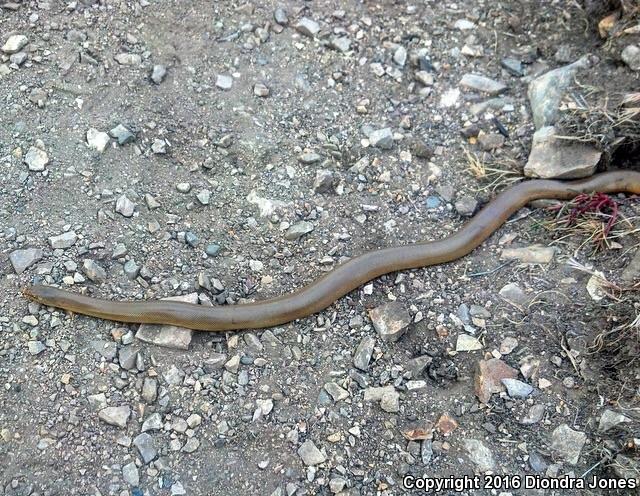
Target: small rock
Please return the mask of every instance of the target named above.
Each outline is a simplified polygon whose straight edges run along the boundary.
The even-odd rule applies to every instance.
[[[19,34],[15,35],[11,35],[6,41],[0,50],[7,54],[13,54],[18,52],[28,44],[28,38],[24,35]]]
[[[92,281],[96,283],[101,283],[105,281],[107,276],[105,269],[98,264],[93,260],[89,259],[85,259],[83,263],[83,271],[88,278]]]
[[[121,428],[125,428],[128,420],[131,414],[131,410],[129,406],[124,405],[122,406],[112,407],[108,407],[103,409],[98,412],[98,416],[100,419],[108,424],[116,426]]]
[[[527,247],[509,248],[503,248],[501,255],[501,259],[506,260],[517,260],[522,263],[543,264],[549,263],[553,260],[556,250],[554,247],[547,247],[539,245],[532,245]]]
[[[382,149],[389,149],[393,148],[393,134],[391,129],[387,127],[379,130],[375,130],[369,134],[369,141],[372,146]]]
[[[537,423],[541,421],[544,415],[545,411],[545,406],[542,404],[534,404],[520,422],[525,425],[532,425]]]
[[[27,269],[43,258],[43,251],[38,248],[28,248],[26,249],[16,250],[10,253],[9,258],[10,261],[16,274],[22,274]]]
[[[276,8],[274,12],[274,19],[276,23],[282,26],[286,26],[289,22],[286,10],[282,8]]]
[[[519,399],[523,399],[529,396],[533,392],[534,388],[528,384],[513,378],[506,378],[501,380],[503,384],[507,389],[508,395],[512,398]]]
[[[49,162],[48,156],[46,152],[38,148],[31,146],[28,151],[24,158],[24,161],[27,165],[29,170],[36,172],[43,171]]]
[[[366,335],[360,342],[354,354],[353,359],[353,363],[355,367],[361,370],[365,371],[369,368],[369,363],[371,359],[375,344],[375,339],[372,337]]]
[[[460,334],[457,339],[456,346],[456,352],[464,352],[481,350],[483,347],[482,343],[476,338],[472,336],[465,334]]]
[[[599,423],[598,430],[601,432],[605,432],[613,428],[618,426],[623,423],[627,423],[632,421],[630,418],[620,413],[613,411],[609,409],[605,409],[600,418]]]
[[[379,335],[384,341],[391,342],[397,341],[406,331],[411,321],[411,317],[404,306],[399,301],[395,301],[384,304],[373,309],[369,310],[368,314],[375,328]]]
[[[570,465],[577,465],[582,449],[586,441],[587,437],[585,433],[571,429],[567,424],[562,424],[553,431],[551,438],[551,449],[555,455],[565,461]]]
[[[128,128],[121,124],[118,124],[117,126],[110,130],[109,134],[115,139],[116,139],[119,145],[124,145],[135,141],[135,136]]]
[[[103,153],[107,147],[110,141],[110,137],[107,133],[99,131],[91,127],[86,134],[86,140],[89,147],[95,150],[100,153]]]
[[[215,83],[217,87],[224,90],[228,90],[232,88],[233,82],[233,77],[227,74],[219,74],[216,79],[216,83]]]
[[[636,71],[640,71],[640,47],[636,45],[627,45],[623,50],[621,54],[622,60],[628,65],[631,70]]]
[[[152,144],[151,149],[154,154],[162,155],[167,153],[167,143],[164,139],[158,138],[156,138]]]
[[[163,65],[158,64],[154,66],[150,78],[152,82],[158,85],[162,83],[166,76],[167,72],[167,68]]]
[[[264,97],[262,98],[269,96],[270,92],[269,88],[263,83],[256,83],[254,86],[253,91],[254,95],[260,97]]]
[[[337,402],[349,398],[349,392],[334,382],[329,382],[324,385],[325,391],[333,398],[334,402]]]
[[[123,478],[125,482],[132,486],[139,486],[139,474],[138,469],[135,462],[131,462],[122,467],[122,472]]]
[[[395,389],[392,391],[385,392],[382,396],[380,403],[381,409],[387,412],[392,413],[396,413],[400,411],[399,402],[399,393]]]
[[[497,133],[490,133],[486,134],[482,134],[478,136],[478,142],[481,148],[485,151],[491,151],[495,149],[500,148],[504,145],[505,141],[505,137],[501,134]]]
[[[484,445],[483,441],[476,439],[464,439],[463,444],[464,448],[468,455],[470,460],[477,468],[480,473],[495,469],[495,461],[492,453],[490,449]]]
[[[476,209],[478,204],[476,199],[472,197],[468,196],[462,196],[456,201],[454,205],[459,215],[464,216],[472,216]]]
[[[132,53],[121,53],[114,56],[114,58],[120,65],[133,66],[137,66],[142,63],[142,59],[141,55]]]
[[[286,232],[284,236],[286,240],[293,241],[298,239],[309,232],[313,231],[314,227],[312,223],[305,221],[301,221],[291,226]]]
[[[405,64],[407,59],[407,51],[405,47],[403,46],[399,46],[395,51],[393,57],[393,61],[399,66],[403,68]]]
[[[475,392],[479,400],[483,403],[487,403],[493,393],[499,393],[505,390],[502,380],[507,378],[514,379],[518,376],[518,371],[514,369],[501,360],[496,358],[486,360],[480,360],[478,363],[475,376]]]
[[[304,17],[295,25],[295,29],[302,34],[309,37],[313,38],[320,30],[319,24],[315,21],[306,17]]]
[[[499,293],[502,298],[511,303],[517,306],[524,306],[528,304],[530,300],[529,296],[515,283],[509,283],[500,289]]]
[[[68,231],[57,236],[53,236],[48,238],[50,246],[54,249],[65,249],[69,248],[75,244],[77,240],[77,234],[73,231]]]
[[[511,353],[518,345],[518,341],[516,338],[510,337],[506,337],[502,342],[499,347],[499,351],[502,355],[506,355]]]
[[[157,455],[157,450],[155,446],[155,443],[151,435],[147,433],[142,433],[134,438],[133,443],[136,447],[145,464],[147,464],[153,460]]]
[[[128,218],[133,216],[136,204],[131,201],[127,196],[123,194],[117,199],[115,207],[115,211]]]
[[[472,74],[467,73],[463,76],[460,82],[460,85],[468,89],[485,93],[492,95],[496,95],[506,91],[507,87],[505,84],[480,75]]]
[[[301,458],[304,464],[308,466],[312,466],[320,464],[325,462],[326,458],[324,454],[319,450],[312,440],[308,439],[300,446],[297,452]]]
[[[325,193],[331,191],[333,187],[334,179],[334,175],[332,171],[324,169],[317,170],[313,186],[313,190],[317,193]]]
[[[301,163],[306,165],[310,165],[319,161],[322,159],[322,156],[314,152],[308,152],[299,156],[298,159]]]

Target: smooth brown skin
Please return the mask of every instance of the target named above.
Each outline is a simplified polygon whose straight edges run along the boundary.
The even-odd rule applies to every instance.
[[[571,199],[579,194],[595,192],[640,194],[640,172],[624,170],[603,173],[586,179],[568,182],[549,180],[533,180],[520,183],[501,193],[459,231],[445,239],[387,248],[367,252],[348,261],[314,282],[291,294],[259,302],[230,306],[208,306],[163,300],[140,302],[116,302],[84,296],[47,286],[35,285],[23,290],[25,296],[44,305],[61,308],[72,312],[120,322],[169,324],[205,331],[218,331],[270,327],[289,322],[321,311],[346,294],[373,279],[387,273],[445,263],[465,256],[477,247],[503,224],[512,214],[532,200],[541,199]]]

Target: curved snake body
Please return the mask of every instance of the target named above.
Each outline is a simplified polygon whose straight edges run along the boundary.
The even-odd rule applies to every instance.
[[[478,213],[459,231],[444,239],[374,250],[355,257],[308,285],[290,294],[258,302],[228,306],[208,306],[163,300],[147,301],[113,301],[85,296],[48,286],[35,285],[22,290],[25,296],[44,305],[61,308],[72,312],[120,322],[170,324],[205,331],[217,331],[272,327],[319,312],[338,299],[372,279],[388,273],[450,262],[469,254],[494,232],[514,213],[533,199],[571,199],[579,194],[595,192],[640,194],[640,172],[624,170],[602,173],[586,179],[567,182],[552,180],[530,180],[513,186],[501,193]]]

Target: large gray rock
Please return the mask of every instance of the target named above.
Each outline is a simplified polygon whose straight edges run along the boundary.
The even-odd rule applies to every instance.
[[[586,441],[587,437],[585,433],[571,429],[567,424],[562,424],[553,431],[551,439],[551,450],[556,456],[571,465],[577,465],[583,447]]]
[[[557,118],[559,105],[568,88],[573,82],[576,75],[579,70],[587,68],[591,65],[590,60],[588,56],[584,56],[574,63],[552,70],[542,75],[535,79],[529,84],[528,95],[532,110],[534,123],[537,129],[554,124]]]
[[[26,248],[28,249],[16,250],[9,254],[9,259],[13,267],[16,274],[20,274],[28,268],[39,261],[43,256],[43,251],[38,248]]]
[[[557,132],[554,126],[545,126],[534,133],[531,151],[527,163],[524,168],[524,174],[529,177],[573,179],[587,177],[594,173],[602,153],[592,146],[580,143],[570,143],[556,138]]]

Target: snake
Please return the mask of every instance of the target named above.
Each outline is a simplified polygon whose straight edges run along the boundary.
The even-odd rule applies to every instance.
[[[327,308],[337,300],[368,282],[385,274],[452,262],[465,256],[479,246],[515,213],[530,202],[539,199],[571,200],[578,195],[596,192],[640,195],[640,172],[628,170],[613,170],[577,180],[533,179],[519,182],[502,191],[457,231],[442,239],[381,248],[365,252],[337,266],[327,274],[291,293],[265,300],[234,305],[221,305],[209,306],[169,300],[131,301],[114,301],[88,296],[42,284],[35,284],[21,290],[25,297],[46,306],[117,322],[134,323],[166,324],[204,331],[225,331],[274,327],[315,314]]]

